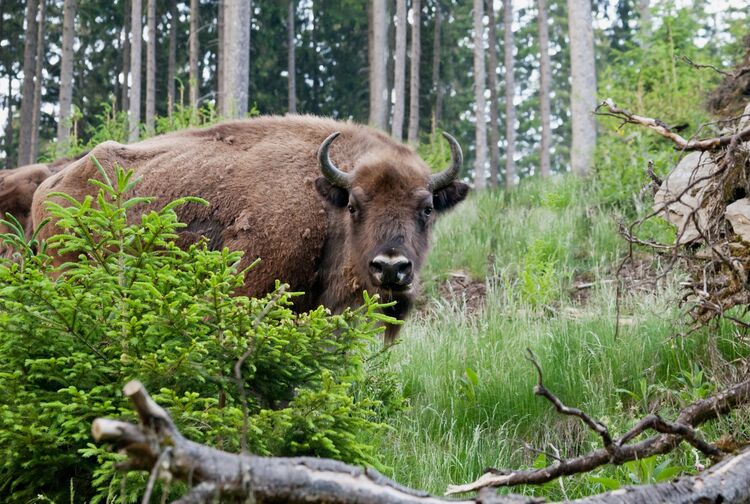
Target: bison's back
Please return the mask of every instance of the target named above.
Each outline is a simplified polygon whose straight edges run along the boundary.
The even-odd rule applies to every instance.
[[[342,140],[339,144],[337,162],[346,169],[356,157],[356,151],[368,148],[363,144],[363,128],[352,124],[305,116],[272,117],[224,123],[205,129],[184,131],[156,137],[131,145],[105,142],[43,183],[34,195],[33,221],[38,224],[46,215],[43,202],[51,191],[61,191],[80,199],[97,191],[88,179],[102,179],[91,157],[96,157],[111,178],[116,164],[133,170],[141,180],[134,190],[134,195],[155,196],[157,200],[142,210],[160,208],[173,199],[184,196],[199,196],[211,202],[209,207],[192,204],[181,207],[177,211],[182,221],[188,225],[182,240],[191,241],[202,235],[208,237],[212,247],[244,251],[243,267],[259,256],[262,264],[248,274],[247,293],[253,295],[267,292],[277,278],[291,283],[294,289],[309,290],[314,286],[318,259],[326,236],[327,220],[325,207],[314,189],[314,180],[319,174],[316,158],[317,149],[324,137],[337,130],[342,131]],[[55,232],[54,226],[47,226],[41,237],[47,237]],[[384,141],[377,136],[372,141]]]

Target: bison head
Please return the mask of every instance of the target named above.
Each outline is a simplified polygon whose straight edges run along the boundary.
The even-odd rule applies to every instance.
[[[450,166],[440,173],[432,174],[426,164],[409,148],[398,143],[356,158],[348,171],[341,171],[328,156],[331,144],[339,135],[338,131],[324,140],[317,153],[322,175],[316,181],[316,188],[337,213],[336,232],[342,234],[335,242],[342,248],[330,252],[342,255],[339,263],[349,274],[352,286],[379,294],[384,301],[397,301],[387,314],[403,319],[413,303],[417,276],[428,251],[430,234],[436,216],[452,207],[464,199],[468,191],[468,186],[456,179],[462,164],[462,153],[459,143],[450,135],[443,133],[451,147],[452,161]],[[391,343],[398,331],[398,325],[386,329],[386,341]]]

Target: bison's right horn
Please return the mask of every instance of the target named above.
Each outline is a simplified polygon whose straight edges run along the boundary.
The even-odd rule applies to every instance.
[[[331,160],[328,153],[330,145],[340,134],[340,132],[335,132],[327,137],[322,143],[318,150],[318,158],[320,165],[320,169],[325,178],[333,185],[345,189],[350,189],[351,185],[351,178],[349,174],[338,169]]]
[[[429,189],[432,191],[436,191],[445,187],[451,183],[458,175],[463,163],[463,156],[461,147],[457,140],[451,135],[445,132],[442,133],[450,145],[452,162],[450,166],[441,172],[438,173],[431,176],[429,182]]]

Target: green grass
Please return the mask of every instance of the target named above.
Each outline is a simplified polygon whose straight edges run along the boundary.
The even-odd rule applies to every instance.
[[[579,420],[558,415],[547,401],[532,394],[536,373],[525,357],[527,347],[535,352],[543,369],[546,386],[569,405],[579,407],[608,424],[616,435],[627,429],[633,420],[656,408],[667,416],[687,401],[714,390],[716,374],[731,359],[748,354],[729,324],[723,325],[709,337],[707,331],[679,337],[685,318],[678,308],[679,292],[674,274],[654,293],[627,289],[622,300],[623,323],[615,336],[615,283],[597,282],[584,304],[574,302],[570,295],[573,279],[584,273],[593,281],[613,279],[615,266],[625,247],[617,235],[617,218],[595,205],[597,191],[572,177],[547,182],[529,181],[510,194],[488,191],[474,196],[437,225],[434,248],[424,271],[429,292],[436,293],[436,285],[452,270],[466,271],[475,279],[487,278],[488,290],[484,309],[471,315],[460,302],[435,299],[405,325],[400,343],[392,352],[391,367],[401,382],[410,407],[391,419],[394,431],[381,446],[394,477],[402,484],[442,494],[448,484],[471,482],[487,467],[508,468],[531,467],[538,455],[524,448],[523,442],[566,457],[601,446],[598,438],[584,428]],[[625,484],[669,474],[696,461],[690,448],[669,459],[657,460],[670,470],[658,472],[656,464],[605,469],[596,473]],[[534,488],[513,489],[555,498],[571,498],[604,490],[599,483],[584,475]],[[706,433],[718,432],[721,426],[707,428]]]

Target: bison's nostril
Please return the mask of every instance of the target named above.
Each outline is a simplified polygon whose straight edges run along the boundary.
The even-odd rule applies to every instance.
[[[405,286],[410,284],[412,280],[412,262],[402,255],[394,256],[377,255],[370,263],[370,273],[374,281],[378,284],[385,287]]]
[[[373,260],[370,264],[370,271],[375,274],[382,274],[383,268],[383,264],[379,262]]]

